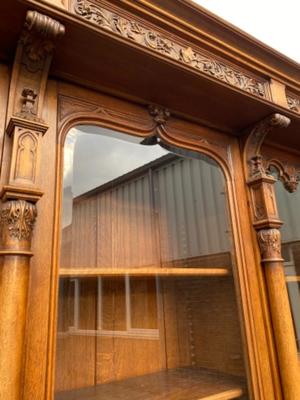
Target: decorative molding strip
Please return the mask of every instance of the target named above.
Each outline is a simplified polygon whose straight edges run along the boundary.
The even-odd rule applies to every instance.
[[[4,203],[1,210],[1,223],[3,227],[6,227],[10,236],[19,240],[30,240],[37,214],[36,205],[32,203],[28,202],[24,200],[12,200]]]
[[[299,113],[300,113],[300,98],[297,98],[291,95],[287,94],[287,100],[288,106],[290,110],[295,111]]]
[[[173,60],[190,67],[203,73],[256,96],[263,98],[267,98],[266,83],[262,79],[261,81],[229,65],[224,62],[195,50],[173,41],[161,34],[144,26],[138,22],[132,19],[128,19],[123,17],[87,0],[74,0],[74,11],[76,14],[100,27],[139,45],[168,57]]]
[[[60,94],[58,104],[58,116],[60,125],[75,117],[82,121],[82,118],[86,120],[100,120],[108,124],[113,127],[114,125],[122,128],[126,131],[132,131],[133,134],[139,132],[143,134],[147,134],[152,133],[155,129],[155,125],[152,120],[142,108],[140,113],[131,111],[126,109],[126,110],[116,107],[112,108],[109,104],[106,104],[105,98],[98,103],[89,102],[80,98],[61,95]]]

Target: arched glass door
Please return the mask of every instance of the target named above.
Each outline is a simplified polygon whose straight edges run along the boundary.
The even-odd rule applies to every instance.
[[[61,224],[61,244],[55,391],[55,400],[95,400],[182,399],[189,400],[213,398],[232,399],[246,395],[244,359],[232,271],[235,267],[230,224],[227,210],[226,183],[221,169],[214,160],[204,155],[169,151],[159,145],[144,146],[141,138],[93,126],[78,126],[69,132],[65,140],[64,153],[63,201]]]

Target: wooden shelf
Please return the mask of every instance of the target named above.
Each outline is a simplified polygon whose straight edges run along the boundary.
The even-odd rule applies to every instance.
[[[171,268],[156,268],[151,267],[149,268],[115,268],[117,269],[109,268],[61,268],[59,272],[60,277],[86,277],[109,276],[121,276],[125,275],[136,276],[152,276],[154,275],[161,276],[226,276],[230,275],[230,271],[226,268],[213,268],[193,267],[179,268],[175,267]]]
[[[298,275],[291,276],[293,275],[289,276],[286,276],[286,282],[300,282],[300,276]]]
[[[138,377],[131,378],[82,389],[56,393],[55,400],[81,400],[85,399],[94,400],[139,400],[143,399],[152,400],[224,400],[237,399],[244,394],[243,385],[240,379],[235,377],[197,368],[180,368],[172,370],[165,371]]]

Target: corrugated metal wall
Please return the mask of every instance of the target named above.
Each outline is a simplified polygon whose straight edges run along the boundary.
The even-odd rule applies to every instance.
[[[285,190],[282,183],[278,181],[275,185],[276,197],[280,219],[284,222],[284,224],[281,229],[282,236],[283,242],[288,242],[293,241],[300,240],[300,192],[299,190],[294,193],[290,193]]]
[[[169,162],[156,166],[154,162],[137,177],[129,178],[116,186],[112,183],[111,188],[99,191],[86,197],[82,196],[73,203],[72,223],[63,229],[62,240],[62,254],[61,263],[62,267],[128,267],[156,265],[211,254],[228,252],[230,248],[228,233],[228,220],[226,210],[226,199],[224,193],[224,178],[218,166],[205,160],[172,157]]]

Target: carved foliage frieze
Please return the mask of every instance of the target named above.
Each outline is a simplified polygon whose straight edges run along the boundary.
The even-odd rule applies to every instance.
[[[268,261],[282,261],[281,250],[281,237],[280,230],[275,228],[271,228],[269,229],[262,229],[257,232],[257,236],[263,262]]]
[[[78,15],[102,28],[128,40],[167,57],[182,64],[242,90],[262,98],[267,98],[266,82],[258,79],[230,65],[225,62],[190,47],[176,42],[165,35],[149,28],[137,21],[123,17],[109,10],[87,0],[74,0],[74,12]]]
[[[24,200],[10,200],[12,201],[7,201],[2,205],[1,212],[1,221],[2,229],[6,229],[10,237],[15,238],[19,240],[30,240],[37,215],[36,205]]]

